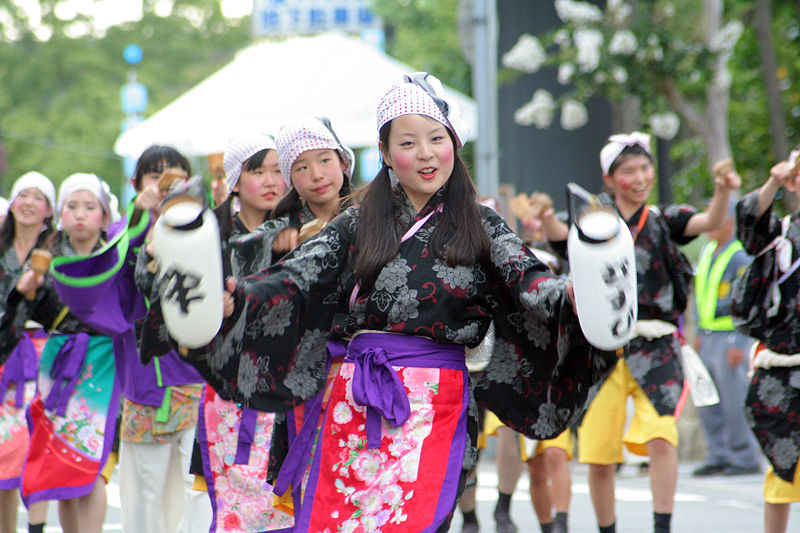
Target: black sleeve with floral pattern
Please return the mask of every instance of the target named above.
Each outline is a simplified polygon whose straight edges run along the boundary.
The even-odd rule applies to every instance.
[[[800,352],[800,268],[796,270],[778,285],[780,298],[773,314],[766,311],[773,305],[768,288],[773,287],[781,273],[775,264],[775,250],[757,255],[782,233],[782,222],[771,205],[762,215],[758,217],[758,191],[756,190],[742,198],[737,205],[737,228],[738,236],[747,252],[753,255],[754,259],[745,276],[734,284],[732,297],[734,310],[734,320],[738,327],[763,343],[770,349],[778,353],[791,354]],[[800,258],[800,213],[793,213],[785,236],[791,243],[791,264]],[[761,290],[753,290],[756,286]]]

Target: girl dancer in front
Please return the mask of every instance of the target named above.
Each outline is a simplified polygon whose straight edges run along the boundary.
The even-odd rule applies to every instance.
[[[493,358],[474,387],[476,399],[496,412],[505,423],[535,438],[548,438],[561,432],[582,409],[588,387],[614,365],[617,356],[591,350],[580,331],[564,281],[553,278],[495,212],[477,205],[475,190],[457,150],[466,138],[454,103],[447,100],[437,79],[418,72],[394,87],[380,100],[378,126],[384,166],[366,191],[360,205],[347,210],[273,268],[235,283],[229,279],[225,324],[211,345],[186,355],[220,393],[259,410],[284,410],[315,395],[325,379],[324,346],[330,335],[340,296],[352,303],[344,325],[351,336],[344,362],[336,374],[315,451],[302,511],[295,518],[298,532],[361,528],[388,532],[446,530],[466,473],[474,467],[477,407],[472,404],[464,348],[478,345],[493,319],[497,333]]]
[[[22,471],[29,444],[29,431],[25,415],[26,409],[34,397],[39,359],[47,335],[41,327],[28,328],[11,353],[0,355],[0,360],[8,359],[0,368],[0,465],[0,533],[16,532],[18,499]],[[43,248],[53,229],[52,224],[55,206],[55,188],[50,180],[39,172],[31,171],[18,178],[12,187],[10,210],[0,229],[0,290],[4,297],[0,307],[0,312],[6,312],[6,297],[22,272],[34,248]],[[40,502],[32,505],[28,511],[29,532],[42,532],[47,513],[47,502]]]

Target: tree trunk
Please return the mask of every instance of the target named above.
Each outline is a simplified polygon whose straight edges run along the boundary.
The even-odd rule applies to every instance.
[[[762,73],[766,92],[769,120],[769,129],[776,162],[787,158],[790,150],[782,101],[778,87],[777,72],[777,64],[771,28],[771,11],[770,0],[756,0],[754,23],[760,54]]]
[[[713,75],[706,89],[706,106],[704,114],[703,137],[706,146],[708,166],[712,166],[719,160],[731,157],[731,150],[728,129],[728,115],[730,84],[730,75],[727,69],[729,54],[721,53],[717,57]],[[722,0],[703,0],[704,36],[706,43],[711,42],[712,38],[722,29]]]

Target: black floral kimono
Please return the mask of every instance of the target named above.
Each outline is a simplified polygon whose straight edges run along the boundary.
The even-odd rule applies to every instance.
[[[440,190],[418,214],[401,188],[396,188],[394,198],[398,234],[430,214],[420,229],[401,245],[400,253],[383,268],[371,289],[362,289],[339,329],[334,324],[341,301],[353,292],[354,241],[359,209],[350,207],[315,237],[303,243],[276,266],[240,281],[235,292],[235,310],[213,342],[204,349],[191,351],[188,358],[221,395],[258,410],[285,411],[317,394],[326,378],[325,349],[331,333],[351,339],[345,361],[335,378],[305,499],[314,505],[304,505],[295,525],[303,530],[356,520],[360,525],[381,524],[384,531],[409,531],[444,525],[455,503],[460,474],[475,465],[478,403],[493,410],[509,426],[533,438],[552,438],[561,432],[581,413],[588,389],[614,367],[616,355],[597,352],[586,343],[565,290],[565,281],[553,277],[492,209],[479,210],[491,245],[490,259],[481,265],[451,267],[436,257],[427,244],[439,218]],[[391,381],[390,390],[401,391],[375,419],[375,405],[354,399],[352,388],[362,372]],[[494,355],[483,375],[469,388],[463,347],[479,345],[493,319],[495,327]],[[394,418],[403,403],[410,406],[410,413]],[[369,426],[376,422],[380,431],[372,433]],[[395,349],[395,344],[408,344],[408,349]],[[337,457],[351,457],[347,462],[337,462]],[[427,476],[416,476],[422,467]]]
[[[745,414],[752,430],[776,474],[785,481],[792,484],[800,453],[800,366],[773,366],[769,368],[756,368],[745,401]],[[757,340],[765,347],[779,354],[790,355],[800,353],[800,270],[795,270],[779,287],[781,297],[777,312],[770,318],[765,318],[767,313],[757,313],[758,318],[749,325],[761,332]],[[740,200],[737,206],[737,226],[738,236],[748,254],[756,255],[781,234],[781,219],[771,206],[762,216],[758,217],[758,191],[754,191]],[[800,255],[800,213],[793,213],[786,236],[793,246],[791,261],[796,261]],[[774,253],[768,253],[753,262],[751,268],[761,268],[752,275],[762,278],[773,278]],[[758,301],[737,301],[738,306],[743,309],[758,309],[769,306],[769,302]],[[734,286],[732,299],[740,300],[745,288],[744,284],[737,282]]]

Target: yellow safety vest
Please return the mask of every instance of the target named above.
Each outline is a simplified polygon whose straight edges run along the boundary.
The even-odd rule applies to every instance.
[[[719,294],[719,287],[724,273],[731,259],[735,253],[743,249],[741,241],[735,240],[725,250],[720,253],[712,267],[711,265],[713,254],[717,246],[716,242],[711,242],[704,247],[701,253],[695,278],[695,290],[698,315],[698,327],[705,330],[718,331],[730,331],[735,330],[730,316],[716,317],[716,311]]]

